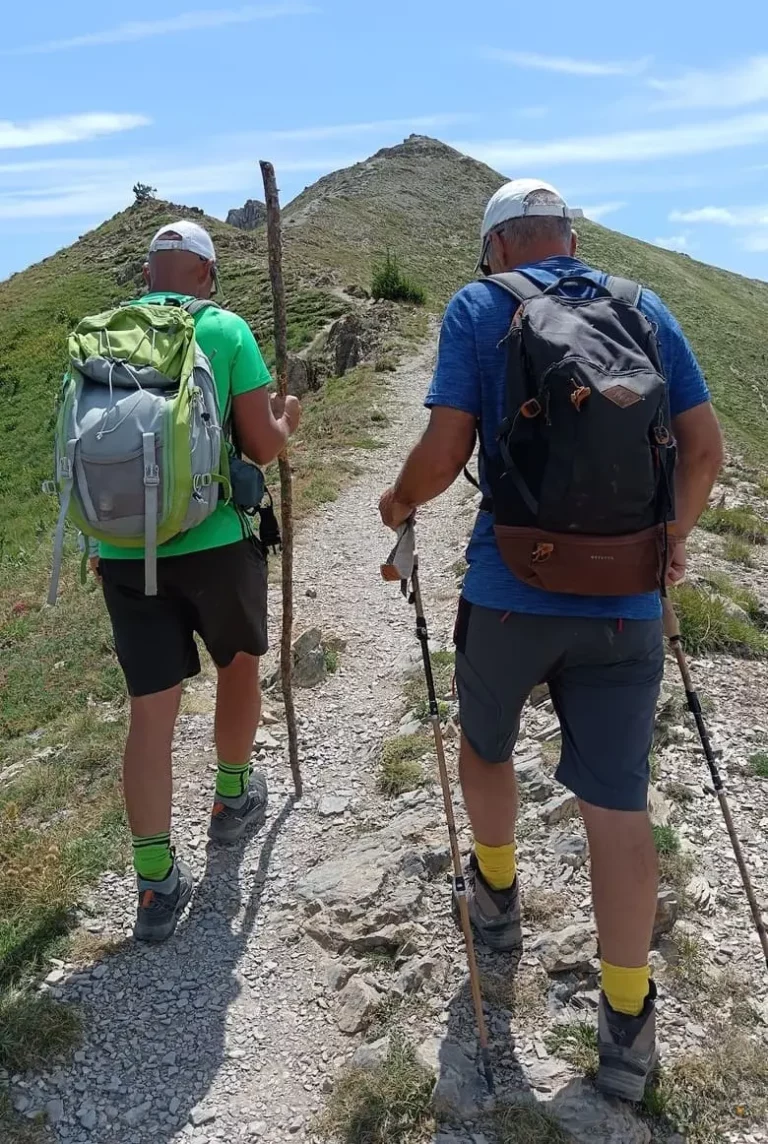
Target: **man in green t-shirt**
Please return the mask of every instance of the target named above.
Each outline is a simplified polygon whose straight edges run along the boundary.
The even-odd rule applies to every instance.
[[[158,596],[143,594],[143,550],[100,545],[98,564],[118,655],[130,695],[131,717],[124,761],[124,790],[140,896],[134,934],[139,940],[162,941],[171,935],[193,891],[192,873],[171,847],[172,743],[184,680],[201,671],[195,633],[203,640],[218,670],[215,737],[219,765],[209,835],[214,842],[236,842],[251,825],[264,822],[267,799],[265,776],[251,772],[250,759],[260,717],[259,658],[267,650],[267,571],[265,554],[245,514],[223,499],[213,514],[196,527],[175,537],[158,549]],[[267,392],[271,377],[247,323],[235,314],[211,305],[195,317],[197,342],[212,364],[222,418],[231,413],[238,441],[245,455],[260,466],[270,463],[283,449],[300,421],[300,405],[293,396],[283,400]],[[210,235],[195,222],[181,221],[160,230],[151,243],[145,276],[149,293],[136,303],[184,302],[210,298],[217,286],[216,254]]]

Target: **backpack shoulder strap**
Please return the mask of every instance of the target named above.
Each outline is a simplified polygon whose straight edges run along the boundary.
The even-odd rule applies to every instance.
[[[512,272],[489,276],[484,280],[494,283],[509,293],[520,305],[544,293],[544,289],[523,273],[519,271]]]
[[[193,299],[192,301],[185,304],[182,308],[194,318],[206,309],[210,308],[223,309],[215,301],[208,299]]]
[[[642,286],[630,280],[619,277],[610,276],[607,281],[606,288],[613,297],[618,300],[623,301],[637,308],[639,305],[642,293]]]

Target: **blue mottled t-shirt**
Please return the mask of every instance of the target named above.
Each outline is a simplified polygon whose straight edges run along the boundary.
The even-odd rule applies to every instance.
[[[516,305],[514,298],[490,282],[476,281],[463,288],[448,304],[441,331],[437,365],[426,403],[428,407],[450,407],[470,414],[479,419],[485,449],[494,456],[498,430],[504,417],[507,351],[502,343],[509,330]],[[480,512],[467,552],[468,569],[463,593],[471,603],[493,609],[536,614],[636,620],[656,619],[661,613],[658,593],[624,597],[587,597],[547,592],[524,584],[504,565],[494,536],[492,515]],[[710,399],[703,373],[676,319],[653,292],[643,289],[639,307],[656,329],[662,362],[669,389],[672,418]],[[571,257],[559,256],[518,268],[545,287],[564,277],[576,274],[592,278],[596,284],[604,285],[608,276]],[[566,287],[576,297],[588,296],[589,286]],[[484,495],[491,495],[480,458],[480,482]]]

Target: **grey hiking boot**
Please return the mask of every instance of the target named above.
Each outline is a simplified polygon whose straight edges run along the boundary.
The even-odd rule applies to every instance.
[[[473,852],[466,872],[467,902],[471,921],[480,941],[495,951],[509,952],[520,949],[523,945],[519,883],[517,877],[511,889],[495,891],[487,883],[480,870],[476,857]],[[459,921],[458,904],[454,897],[453,910],[455,920]]]
[[[658,1065],[658,1053],[656,1043],[656,1003],[657,993],[655,984],[651,979],[649,993],[642,1012],[636,1017],[616,1013],[602,993],[599,1011],[599,1068],[596,1085],[604,1094],[639,1103],[643,1098],[648,1081]]]
[[[248,790],[240,799],[226,799],[217,795],[211,818],[208,835],[212,841],[220,843],[232,843],[238,841],[253,824],[264,825],[268,800],[267,778],[260,772],[251,772]]]
[[[170,873],[162,882],[156,882],[138,878],[139,899],[136,922],[134,928],[134,938],[139,941],[150,942],[161,942],[166,940],[174,933],[179,919],[190,900],[194,889],[194,879],[190,869],[184,862],[176,859]]]

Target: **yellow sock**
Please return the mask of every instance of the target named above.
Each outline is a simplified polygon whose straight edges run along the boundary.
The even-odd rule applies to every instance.
[[[638,1016],[642,1011],[649,992],[650,971],[648,965],[638,968],[627,968],[617,967],[603,961],[601,965],[602,969],[602,987],[609,1003],[616,1012],[631,1016]]]
[[[512,843],[498,847],[489,847],[475,841],[475,853],[481,873],[492,889],[499,891],[508,889],[513,885],[516,875],[516,845]]]

